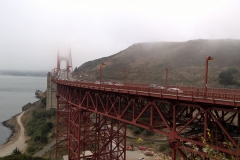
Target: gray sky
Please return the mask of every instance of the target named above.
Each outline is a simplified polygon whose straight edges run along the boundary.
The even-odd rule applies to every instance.
[[[0,0],[0,69],[23,70],[50,70],[56,67],[57,56],[58,48],[61,55],[68,54],[71,47],[74,68],[87,61],[111,55],[123,50],[134,43],[158,41],[185,41],[195,39],[225,39],[227,38],[240,39],[240,0],[234,0],[153,0]]]

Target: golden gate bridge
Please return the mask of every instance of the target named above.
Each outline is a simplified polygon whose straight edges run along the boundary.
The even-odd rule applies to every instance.
[[[59,157],[59,152],[63,149],[68,149],[68,159],[90,158],[93,160],[126,160],[126,124],[130,124],[167,136],[169,145],[173,151],[171,157],[175,160],[177,156],[185,160],[194,158],[207,159],[222,155],[228,158],[240,159],[240,151],[239,147],[240,139],[240,90],[216,89],[212,89],[207,91],[205,87],[177,87],[183,91],[169,92],[165,89],[150,88],[148,84],[139,84],[123,83],[123,85],[95,84],[95,81],[76,81],[70,74],[72,65],[71,54],[68,58],[58,57],[57,64],[57,68],[54,69],[51,81],[57,85],[57,109],[56,144],[56,156]],[[61,61],[66,61],[65,73],[60,68]],[[64,73],[67,79],[62,79],[57,76]],[[91,155],[83,155],[86,150],[90,151]],[[166,87],[171,88],[171,86]]]

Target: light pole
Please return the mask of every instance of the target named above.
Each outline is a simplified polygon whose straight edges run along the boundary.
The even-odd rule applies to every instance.
[[[122,69],[123,74],[124,78],[124,84],[125,82],[126,77],[126,73],[125,69]]]
[[[88,72],[88,81],[90,81],[90,69]]]
[[[207,86],[208,74],[208,62],[209,60],[213,60],[213,57],[209,56],[207,56],[206,59],[205,72],[205,79],[204,86],[205,84],[204,88],[205,86],[205,90],[204,90],[206,94],[207,90]]]
[[[73,66],[68,66],[67,71],[67,80],[69,76],[68,75],[70,71],[70,68]]]
[[[101,63],[99,69],[99,80],[101,85],[102,77],[102,66],[107,64],[103,63]]]
[[[168,69],[166,68],[164,68],[165,72],[166,72],[165,77],[165,83],[167,89],[168,81]]]

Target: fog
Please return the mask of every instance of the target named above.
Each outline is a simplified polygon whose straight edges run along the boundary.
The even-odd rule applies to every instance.
[[[17,70],[50,70],[56,67],[57,61],[57,51],[62,55],[67,54],[71,51],[73,64],[73,68],[80,66],[84,62],[111,55],[125,49],[134,43],[164,41],[185,41],[195,39],[240,39],[240,34],[239,30],[240,26],[240,1],[234,0],[229,1],[225,0],[208,1],[204,0],[198,1],[186,0],[182,1],[160,0],[119,0],[114,1],[110,0],[93,0],[89,1],[77,0],[60,0],[56,1],[52,0],[0,0],[0,69]]]

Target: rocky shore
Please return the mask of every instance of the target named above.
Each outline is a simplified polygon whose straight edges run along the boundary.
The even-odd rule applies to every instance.
[[[16,117],[20,114],[20,113],[7,120],[2,122],[3,126],[4,126],[10,129],[11,130],[11,134],[7,139],[7,141],[2,145],[4,145],[14,140],[17,135],[18,135],[20,128],[20,126],[18,125]]]
[[[10,121],[4,123],[9,126],[14,126],[14,131],[12,135],[8,140],[8,142],[1,146],[0,147],[0,157],[3,157],[11,154],[13,150],[17,148],[23,153],[25,152],[27,146],[26,141],[25,130],[21,121],[22,115],[26,112],[21,112],[21,114],[13,117],[15,118],[10,119]]]

